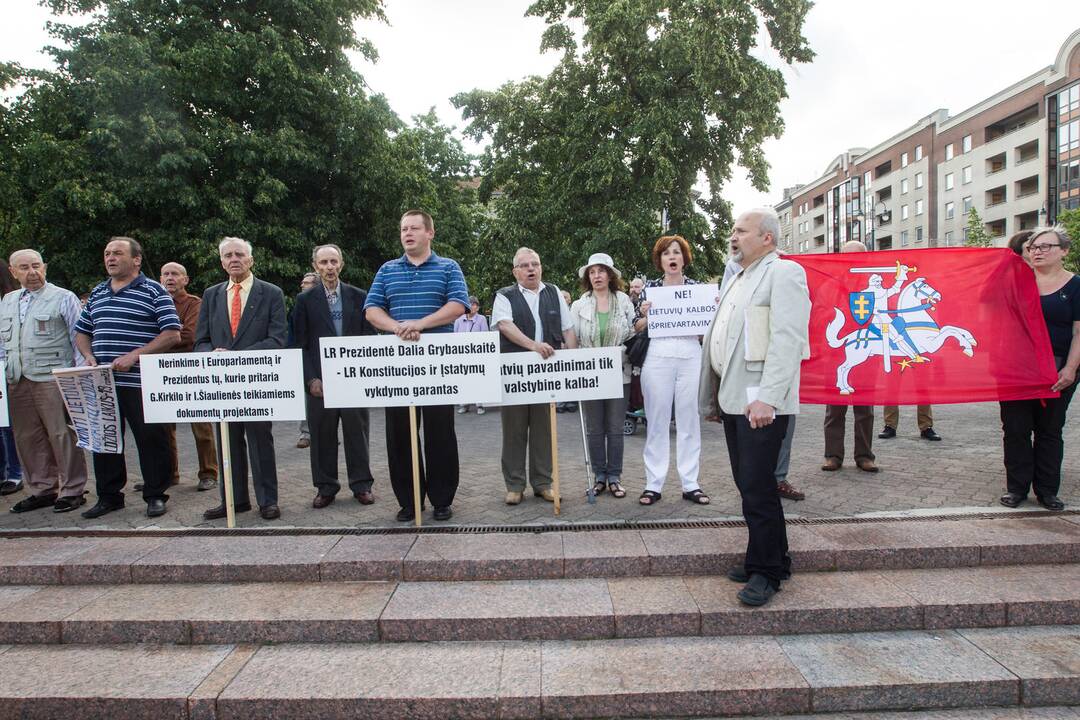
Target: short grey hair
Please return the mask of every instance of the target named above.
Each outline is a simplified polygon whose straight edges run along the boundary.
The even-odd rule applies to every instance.
[[[513,259],[513,263],[516,267],[517,263],[516,262],[517,258],[523,254],[528,254],[535,255],[539,262],[540,258],[538,253],[531,248],[524,246],[518,248],[514,254]]]
[[[759,219],[759,230],[763,235],[767,233],[772,235],[773,246],[778,244],[780,237],[780,223],[779,218],[774,208],[764,207],[749,209],[746,214],[756,215]]]
[[[14,251],[9,257],[9,266],[13,266],[17,257],[24,254],[32,254],[37,256],[39,262],[44,263],[44,259],[40,252],[30,248],[25,248]]]
[[[1050,226],[1037,227],[1033,230],[1031,235],[1026,244],[1030,245],[1036,241],[1036,239],[1045,234],[1055,234],[1063,250],[1068,250],[1071,245],[1071,239],[1064,226],[1057,224]]]
[[[344,255],[342,249],[337,245],[332,243],[328,243],[315,246],[312,252],[312,261],[314,264],[318,252],[323,249],[332,249],[337,252],[340,260],[344,261]]]
[[[219,255],[220,256],[225,246],[232,243],[240,243],[246,246],[248,253],[253,256],[253,247],[251,243],[241,238],[237,237],[227,236],[221,240],[218,247]]]

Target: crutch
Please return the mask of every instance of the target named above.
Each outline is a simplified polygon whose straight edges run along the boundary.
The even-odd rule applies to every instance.
[[[583,404],[579,401],[579,411],[578,413],[580,422],[586,472],[585,475],[588,483],[586,492],[588,504],[596,504],[596,494],[594,488],[595,484],[592,472],[587,440]]]

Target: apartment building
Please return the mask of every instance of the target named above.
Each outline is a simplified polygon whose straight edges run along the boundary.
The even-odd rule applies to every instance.
[[[871,249],[921,248],[963,245],[967,237],[968,210],[975,208],[996,245],[1002,246],[1017,231],[1053,221],[1062,210],[1080,207],[1080,28],[1063,43],[1052,64],[954,116],[940,108],[872,148],[852,148],[836,156],[817,180],[787,191],[776,209],[790,215],[790,238],[780,238],[781,251],[799,253],[837,252],[846,240],[862,240]]]

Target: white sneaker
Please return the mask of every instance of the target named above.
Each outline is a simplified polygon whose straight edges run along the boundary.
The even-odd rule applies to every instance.
[[[460,405],[462,406],[457,406],[456,411],[457,414],[463,414],[467,413],[467,406],[466,406]]]
[[[478,415],[482,415],[486,413],[486,409],[483,407],[478,405],[476,409],[477,416]]]

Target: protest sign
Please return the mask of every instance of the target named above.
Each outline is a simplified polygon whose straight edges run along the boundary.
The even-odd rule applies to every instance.
[[[534,352],[507,353],[502,355],[502,405],[508,405],[579,401],[623,397],[622,346],[556,351],[550,358],[544,359]]]
[[[97,366],[56,369],[52,371],[77,437],[77,446],[98,453],[118,454],[123,452],[123,442],[116,389],[110,364]]]
[[[10,425],[6,382],[0,382],[0,427],[9,427]],[[6,362],[0,359],[0,378],[6,377]]]
[[[320,343],[323,388],[326,407],[391,407],[482,403],[496,403],[501,400],[498,332],[480,333],[442,333],[422,334],[417,342],[404,341],[393,335],[336,337],[322,337]]]
[[[648,333],[651,338],[679,336],[696,336],[705,334],[715,314],[717,307],[718,286],[714,284],[695,284],[690,285],[649,287],[646,291],[647,299],[651,304],[648,314]]]
[[[305,400],[301,351],[297,349],[266,350],[145,355],[140,358],[145,422],[152,423],[275,421],[303,420],[305,416]]]

